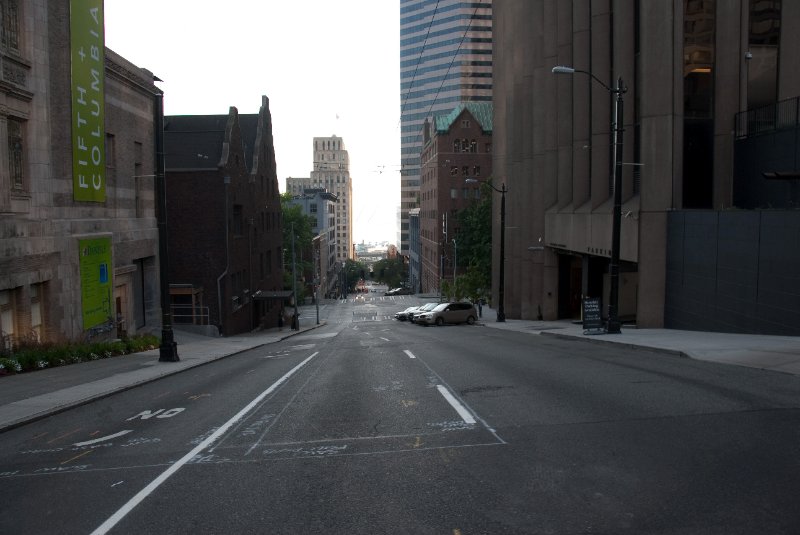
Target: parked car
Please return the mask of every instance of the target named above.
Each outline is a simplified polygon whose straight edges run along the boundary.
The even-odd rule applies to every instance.
[[[430,311],[441,303],[435,302],[430,302],[418,307],[416,310],[412,311],[408,317],[408,320],[413,323],[415,322],[418,315]]]
[[[411,295],[414,293],[411,289],[403,287],[399,288],[397,288],[394,294],[395,295]]]
[[[396,291],[397,291],[401,288],[392,288],[394,289],[390,289],[385,292],[384,295],[388,296],[395,295]]]
[[[476,310],[473,304],[464,302],[452,302],[450,303],[442,303],[430,310],[421,313],[415,317],[415,323],[422,325],[436,325],[440,326],[446,323],[455,324],[461,323],[474,324],[478,315]]]
[[[419,307],[417,306],[412,306],[398,312],[394,314],[395,319],[401,321],[405,321],[409,319],[409,315]]]

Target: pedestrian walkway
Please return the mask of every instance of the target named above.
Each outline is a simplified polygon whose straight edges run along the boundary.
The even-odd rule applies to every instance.
[[[157,379],[296,335],[318,327],[310,317],[314,315],[314,306],[301,307],[300,331],[274,329],[223,338],[202,336],[176,329],[175,334],[180,362],[158,362],[159,350],[150,351],[0,378],[0,431],[14,427]],[[496,311],[484,305],[478,324],[487,328],[507,330],[536,335],[563,337],[584,343],[616,344],[628,347],[661,351],[689,358],[757,368],[800,376],[800,337],[748,335],[654,329],[623,328],[620,334],[585,335],[581,325],[568,321],[540,321],[507,319],[498,323]]]
[[[507,320],[498,324],[496,311],[484,305],[480,324],[491,328],[525,332],[531,334],[553,336],[595,343],[622,345],[628,347],[655,350],[694,359],[756,368],[791,374],[800,376],[800,337],[721,333],[667,329],[641,329],[623,326],[620,334],[585,334],[582,325],[569,320],[559,321]]]

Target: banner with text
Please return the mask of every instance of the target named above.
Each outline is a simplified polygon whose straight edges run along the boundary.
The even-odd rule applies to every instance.
[[[104,31],[103,0],[70,0],[71,86],[72,126],[73,184],[74,199],[78,201],[105,202],[106,188],[105,166],[104,87]]]
[[[86,330],[112,321],[112,291],[113,287],[112,274],[112,241],[110,237],[86,239],[79,240],[79,263],[81,284],[83,328]]]

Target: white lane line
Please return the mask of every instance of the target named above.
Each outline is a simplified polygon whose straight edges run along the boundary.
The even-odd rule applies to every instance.
[[[133,432],[133,430],[123,430],[123,431],[110,435],[96,439],[78,443],[72,445],[76,447],[80,447],[90,445],[104,441],[109,440],[123,436],[129,433]]]
[[[404,350],[404,353],[407,354],[408,357],[412,359],[416,359],[416,357],[408,350]]]
[[[458,413],[467,424],[475,424],[476,421],[472,414],[455,398],[447,388],[442,385],[437,385],[437,389]]]
[[[179,460],[172,465],[132,498],[117,511],[92,533],[92,535],[106,534],[128,514],[163,483],[198,454],[214,442],[258,404],[316,356],[319,352],[315,352],[300,363],[275,382],[266,390],[260,394],[223,425]]]
[[[383,340],[388,342],[390,341],[389,339],[384,337],[379,337]]]

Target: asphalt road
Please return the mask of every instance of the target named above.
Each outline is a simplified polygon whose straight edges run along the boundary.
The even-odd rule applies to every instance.
[[[0,533],[403,533],[426,534],[521,533],[800,533],[800,511],[796,505],[800,484],[800,384],[794,376],[715,364],[653,353],[470,326],[421,327],[389,319],[392,313],[419,299],[411,295],[389,299],[372,293],[361,299],[321,306],[324,327],[186,372],[0,434]]]

